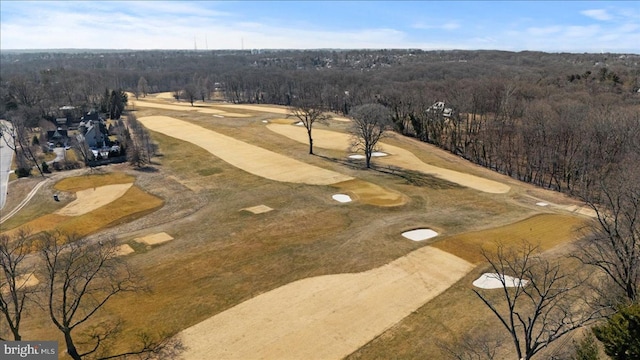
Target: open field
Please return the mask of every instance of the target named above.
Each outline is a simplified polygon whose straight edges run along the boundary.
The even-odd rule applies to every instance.
[[[496,242],[517,243],[524,239],[539,242],[545,250],[576,239],[573,229],[589,219],[566,208],[572,204],[563,195],[534,188],[465,164],[463,160],[410,140],[387,138],[382,149],[392,155],[374,162],[403,169],[392,171],[365,170],[357,161],[347,161],[342,122],[313,130],[321,156],[308,156],[304,128],[261,122],[279,118],[277,114],[247,110],[246,117],[218,118],[182,105],[164,108],[137,103],[136,116],[150,130],[162,153],[151,164],[153,171],[125,171],[121,165],[108,167],[109,179],[85,176],[58,182],[23,210],[30,214],[20,222],[41,221],[116,237],[131,248],[124,259],[153,289],[152,293],[124,295],[113,299],[96,320],[122,316],[126,328],[116,348],[123,349],[132,343],[138,330],[179,334],[190,348],[183,358],[320,358],[324,359],[441,358],[435,339],[448,340],[482,322],[487,327],[495,324],[470,291],[471,282],[485,270],[479,248]],[[91,212],[75,217],[53,214],[74,200],[72,193],[104,186],[134,183],[124,195]],[[26,338],[59,338],[39,309],[33,309],[24,326]],[[418,243],[402,237],[402,232],[418,228],[430,228],[440,235]],[[348,194],[354,201],[341,204],[331,198],[336,193]],[[52,204],[51,194],[64,191],[60,203]],[[111,218],[110,207],[118,208],[125,217]],[[265,205],[272,211],[242,211]],[[535,206],[541,200],[555,206]],[[33,208],[46,204],[46,213]],[[147,238],[151,246],[134,240]],[[455,181],[470,175],[471,182]],[[162,96],[152,101],[163,105]]]

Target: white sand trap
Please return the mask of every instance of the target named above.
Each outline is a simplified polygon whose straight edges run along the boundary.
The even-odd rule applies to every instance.
[[[262,120],[262,123],[269,123],[269,121],[267,120]]]
[[[187,350],[180,356],[184,359],[195,360],[206,359],[341,359],[363,346],[445,290],[473,269],[473,265],[453,255],[432,247],[426,246],[388,264],[365,272],[322,276],[299,280],[255,297],[189,328],[178,334]]]
[[[109,204],[125,194],[134,183],[128,183],[126,184],[120,184],[108,185],[80,191],[76,192],[76,200],[68,204],[63,208],[56,211],[56,214],[68,216],[79,216]]]
[[[415,229],[410,231],[404,232],[403,231],[402,236],[413,241],[421,241],[429,239],[434,237],[438,235],[438,233],[430,229]]]
[[[242,210],[250,212],[254,214],[260,214],[272,211],[273,209],[265,205],[260,205],[252,207],[242,209]]]
[[[388,154],[383,152],[372,152],[371,155],[373,157],[381,157],[388,156]]]
[[[495,273],[483,273],[480,278],[476,279],[472,284],[476,287],[486,289],[494,289],[503,288],[503,286],[512,287],[526,286],[529,280],[523,280],[506,275],[502,275]],[[504,286],[503,284],[502,279],[504,280]]]
[[[349,195],[343,194],[335,194],[331,197],[336,201],[337,201],[341,203],[347,203],[352,201],[351,197]]]
[[[329,185],[353,179],[349,176],[302,162],[280,154],[233,138],[178,119],[165,116],[150,116],[137,119],[147,128],[175,138],[189,142],[199,146],[226,162],[252,174],[276,181],[308,184],[313,185]]]
[[[536,205],[538,206],[545,207],[549,205],[548,203],[542,202],[537,202]]]
[[[224,118],[224,116],[223,115],[215,114],[212,116],[220,118]]]
[[[304,123],[301,121],[298,122],[293,125],[300,126],[304,126]]]
[[[172,240],[175,239],[168,234],[164,232],[160,232],[162,233],[158,233],[150,235],[149,235],[139,238],[135,238],[134,241],[135,241],[149,245],[155,245],[164,243]]]
[[[122,244],[124,245],[119,245],[115,250],[115,256],[124,256],[135,252],[131,246],[127,244]]]
[[[349,155],[348,158],[353,159],[364,159],[366,158],[365,155],[357,154],[352,154],[354,155]]]
[[[478,176],[447,169],[427,164],[423,162],[411,152],[402,148],[383,143],[379,144],[384,148],[386,153],[393,155],[379,159],[381,163],[421,172],[470,188],[489,193],[506,193],[510,191],[510,186],[505,184]],[[314,130],[314,146],[321,148],[336,150],[343,150],[349,148],[351,139],[349,134],[320,129]],[[267,128],[277,133],[299,142],[304,143],[308,143],[308,138],[306,133],[294,127],[277,124],[267,124]]]

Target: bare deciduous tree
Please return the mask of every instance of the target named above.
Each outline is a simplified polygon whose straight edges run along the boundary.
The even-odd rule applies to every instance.
[[[437,346],[445,353],[447,357],[453,360],[492,360],[497,359],[498,348],[502,345],[502,339],[496,336],[495,333],[484,331],[487,329],[474,329],[474,331],[468,332],[452,343],[442,343]]]
[[[22,265],[27,255],[31,249],[31,243],[28,232],[24,230],[19,230],[14,237],[10,237],[4,234],[0,235],[0,311],[3,315],[3,319],[0,323],[6,322],[15,342],[21,340],[20,327],[24,306],[31,295],[36,291],[35,287],[29,285],[30,277],[34,275],[27,272]],[[0,331],[0,340],[6,340],[5,334]],[[0,329],[6,328],[1,325]]]
[[[630,166],[613,172],[607,172],[602,176],[597,189],[585,198],[586,204],[595,211],[597,218],[597,225],[590,227],[591,233],[584,242],[580,252],[577,256],[583,263],[592,265],[602,270],[624,295],[631,302],[637,301],[640,293],[640,186],[638,179],[640,172],[636,167]],[[638,163],[631,161],[627,164]]]
[[[154,338],[147,334],[141,335],[139,348],[119,354],[104,354],[104,345],[114,340],[120,329],[120,322],[105,321],[89,326],[97,315],[111,299],[123,293],[141,291],[145,289],[123,260],[117,256],[118,247],[114,239],[101,240],[96,244],[69,234],[59,233],[44,233],[40,238],[40,254],[44,264],[44,275],[46,286],[46,299],[45,304],[52,322],[64,336],[67,352],[73,359],[78,360],[91,356],[101,359],[108,359],[139,354],[150,354],[177,349],[179,344],[169,341],[167,337]],[[84,326],[81,335],[74,333],[79,326]],[[77,336],[85,340],[80,341]]]
[[[383,137],[386,132],[392,128],[391,114],[387,108],[379,104],[366,104],[355,107],[351,110],[350,115],[353,119],[352,125],[350,131],[352,138],[352,149],[364,151],[367,169],[371,167],[371,159],[372,153],[376,151],[379,140]]]
[[[570,276],[562,272],[558,263],[552,263],[538,255],[538,248],[526,243],[519,251],[505,249],[504,245],[499,245],[495,256],[491,256],[484,252],[485,257],[501,283],[501,296],[497,296],[489,290],[473,290],[476,294],[500,321],[511,337],[518,359],[529,359],[555,341],[574,330],[602,316],[602,309],[591,307],[590,296],[582,288],[584,281]],[[525,281],[512,281],[504,275],[511,276]]]
[[[313,145],[312,130],[315,123],[328,124],[329,116],[325,114],[321,107],[316,105],[313,105],[307,102],[303,102],[298,105],[291,108],[289,116],[299,119],[307,131],[309,142],[309,154],[313,154]]]

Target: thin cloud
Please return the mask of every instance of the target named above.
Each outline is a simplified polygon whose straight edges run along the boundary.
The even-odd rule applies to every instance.
[[[585,10],[580,12],[581,14],[596,20],[602,21],[606,21],[614,19],[613,18],[613,16],[606,11],[608,10],[602,9],[592,9],[590,10]]]
[[[423,22],[416,23],[411,26],[413,29],[426,30],[432,29],[451,30],[455,30],[461,27],[461,26],[458,22],[452,21],[442,23],[439,21],[435,21],[437,22],[427,24]]]

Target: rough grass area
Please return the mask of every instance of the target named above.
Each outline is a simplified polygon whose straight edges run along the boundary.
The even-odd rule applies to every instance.
[[[584,220],[574,216],[550,214],[541,214],[512,224],[481,231],[453,236],[436,242],[433,246],[454,254],[473,263],[480,263],[485,260],[482,254],[482,248],[490,253],[494,252],[498,243],[508,246],[517,245],[525,241],[540,246],[541,250],[548,250],[560,244],[577,239],[579,235],[577,229],[586,224]]]

